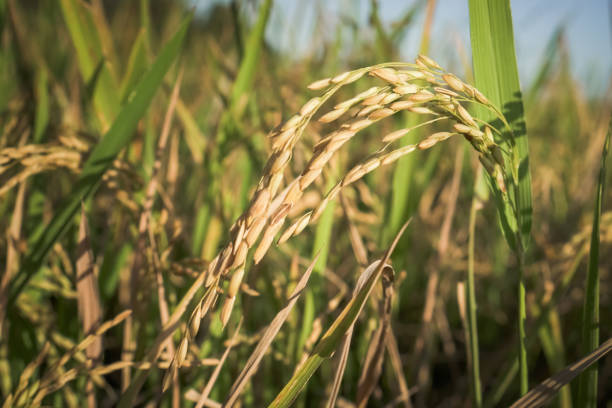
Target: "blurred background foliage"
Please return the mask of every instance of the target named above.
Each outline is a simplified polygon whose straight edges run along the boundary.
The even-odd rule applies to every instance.
[[[164,292],[166,306],[173,310],[193,279],[227,239],[230,226],[246,207],[271,149],[266,134],[310,99],[309,83],[350,69],[400,59],[402,42],[411,29],[424,54],[438,45],[430,27],[444,1],[406,1],[391,23],[380,18],[377,1],[368,2],[368,19],[361,23],[347,8],[330,27],[323,2],[295,2],[296,15],[314,13],[315,24],[305,52],[296,54],[272,45],[262,32],[285,33],[294,20],[270,13],[280,0],[216,2],[195,13],[181,50],[141,119],[110,166],[97,181],[97,192],[83,196],[99,296],[99,321],[106,321],[138,303],[130,322],[106,331],[97,364],[106,366],[119,361],[141,362],[162,324],[159,294]],[[349,188],[318,225],[307,228],[302,235],[271,251],[261,263],[249,268],[228,329],[222,330],[217,311],[208,315],[205,326],[189,353],[196,363],[180,370],[180,387],[162,395],[160,385],[169,357],[163,355],[142,389],[137,402],[190,407],[189,400],[203,389],[240,318],[243,326],[208,398],[222,402],[262,330],[283,306],[292,287],[319,248],[325,248],[304,296],[297,304],[243,396],[244,406],[261,406],[271,401],[349,297],[363,264],[350,237],[360,237],[370,263],[382,254],[404,220],[414,217],[392,258],[396,274],[392,324],[397,354],[386,356],[382,376],[370,400],[371,406],[401,406],[401,374],[419,406],[468,406],[470,402],[465,333],[456,293],[467,272],[470,208],[477,197],[474,249],[482,387],[486,406],[503,406],[513,401],[519,385],[512,370],[516,340],[515,267],[513,258],[498,228],[494,204],[474,187],[479,162],[462,141],[456,139],[372,173]],[[77,378],[45,396],[44,405],[81,406],[87,399],[85,383],[92,381],[99,406],[114,406],[136,366],[96,376],[79,353],[59,367],[53,363],[84,336],[85,327],[77,321],[78,298],[84,296],[75,286],[80,217],[70,216],[39,267],[24,281],[19,280],[28,254],[77,182],[92,151],[137,94],[139,82],[177,30],[193,3],[164,0],[116,1],[88,0],[1,0],[0,5],[0,200],[0,264],[3,276],[4,310],[0,356],[1,393],[4,399],[20,385],[20,375],[47,343],[49,348],[32,375],[41,379],[52,369],[58,377],[76,368]],[[530,147],[534,210],[531,247],[526,259],[527,304],[530,372],[533,385],[580,357],[580,325],[594,200],[602,146],[612,109],[608,81],[597,85],[603,92],[590,94],[573,73],[566,27],[561,24],[546,41],[547,45],[523,92]],[[291,213],[313,208],[337,177],[375,150],[378,137],[415,121],[407,116],[398,115],[366,130],[359,143],[349,143]],[[376,293],[358,320],[337,406],[352,405],[365,354],[379,318]],[[612,234],[611,191],[608,187],[602,200],[600,267],[601,339],[612,337]],[[160,156],[159,184],[144,239],[139,228],[148,183],[154,171],[157,144],[173,85],[181,77],[174,121]],[[297,402],[297,406],[319,406],[330,391],[333,364],[324,364]],[[289,172],[300,172],[327,127],[313,122],[295,150]],[[468,82],[473,81],[468,45],[457,38],[453,57],[439,61]],[[600,406],[612,400],[612,358],[600,363]],[[333,102],[346,99],[366,88],[360,83],[345,87]],[[138,288],[129,285],[136,257],[142,257]],[[568,390],[554,403],[572,407]],[[404,142],[425,136],[421,131]]]

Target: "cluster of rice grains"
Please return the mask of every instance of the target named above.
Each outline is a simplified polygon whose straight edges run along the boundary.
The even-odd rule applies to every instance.
[[[230,230],[230,240],[202,273],[206,274],[205,285],[208,289],[191,314],[189,327],[177,352],[174,369],[184,360],[190,338],[196,335],[202,318],[214,302],[218,293],[224,293],[224,301],[221,312],[221,320],[225,326],[229,318],[245,273],[247,254],[257,244],[253,258],[256,264],[260,262],[283,227],[290,211],[309,185],[321,175],[323,168],[340,148],[360,131],[381,120],[402,111],[408,111],[428,118],[417,127],[444,120],[449,121],[449,131],[433,133],[416,144],[394,147],[394,143],[414,128],[397,130],[382,138],[382,147],[374,154],[348,171],[340,181],[329,191],[315,208],[299,217],[280,234],[279,244],[298,234],[308,225],[317,221],[328,203],[335,198],[341,189],[381,166],[389,164],[416,150],[425,150],[455,135],[461,135],[470,142],[478,153],[481,161],[501,191],[505,191],[504,163],[500,149],[493,137],[494,132],[501,135],[500,131],[470,115],[463,104],[470,103],[483,106],[506,124],[502,114],[477,90],[441,68],[436,62],[425,56],[419,56],[414,63],[386,63],[343,73],[335,77],[316,81],[308,87],[312,90],[326,90],[322,96],[313,98],[303,105],[299,112],[270,133],[272,151],[262,176],[248,208],[236,221]],[[333,110],[321,116],[318,120],[323,123],[340,122],[335,129],[314,146],[312,157],[298,177],[286,181],[283,189],[284,170],[291,159],[293,150],[302,133],[317,111],[343,86],[358,80],[367,74],[382,80],[382,85],[372,87],[350,99],[335,105]],[[220,287],[222,280],[230,280],[224,292]],[[338,120],[346,115],[344,122]]]

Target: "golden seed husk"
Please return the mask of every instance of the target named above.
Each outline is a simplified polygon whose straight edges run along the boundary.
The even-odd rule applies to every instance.
[[[413,84],[407,84],[399,86],[398,86],[392,89],[395,93],[403,95],[408,94],[413,94],[418,92],[420,88],[417,85]]]
[[[271,173],[275,173],[279,172],[290,159],[291,157],[291,150],[285,150],[276,154],[276,157],[274,161],[270,170]]]
[[[379,93],[383,88],[382,88],[378,86],[374,86],[362,92],[355,96],[356,99],[361,100],[371,97]]]
[[[460,96],[459,94],[451,90],[441,87],[435,87],[433,88],[436,93],[456,98]]]
[[[311,219],[312,213],[313,212],[309,212],[305,214],[296,222],[296,231],[295,229],[294,235],[296,235],[302,232],[304,228],[308,225]]]
[[[457,112],[460,118],[469,125],[473,127],[478,128],[478,126],[472,117],[466,109],[460,104],[458,104],[456,108],[457,108]]]
[[[415,103],[411,101],[407,100],[401,100],[403,101],[398,101],[391,104],[390,108],[396,111],[409,109],[415,105]]]
[[[422,90],[417,93],[410,95],[408,99],[411,101],[418,103],[422,103],[430,101],[435,98],[435,95],[428,91],[424,90]]]
[[[465,88],[465,84],[455,76],[451,74],[444,74],[443,76],[442,74],[442,79],[454,90],[458,92],[464,92]]]
[[[411,79],[423,79],[425,78],[425,74],[423,72],[415,70],[411,70],[407,71],[403,71],[402,73],[406,75]]]
[[[417,149],[416,145],[408,145],[396,150],[386,155],[382,158],[381,162],[384,166],[398,159],[403,156],[412,152]]]
[[[326,198],[329,200],[333,200],[340,191],[342,186],[339,184],[337,184],[327,193]]]
[[[383,107],[383,105],[377,104],[378,105],[373,105],[367,106],[362,109],[358,112],[356,116],[359,117],[364,117],[368,115],[370,113],[374,111]]]
[[[321,100],[319,97],[315,97],[311,99],[305,104],[303,106],[300,110],[300,114],[303,116],[306,116],[313,112],[319,105]]]
[[[360,101],[359,97],[354,97],[352,98],[344,101],[334,106],[335,111],[336,110],[347,110]]]
[[[270,226],[275,226],[279,223],[285,222],[284,221],[286,217],[293,205],[293,203],[285,203],[281,205],[277,211],[277,213],[272,216],[270,222]]]
[[[408,110],[414,113],[421,114],[436,114],[435,112],[428,108],[420,106],[416,106],[408,108]]]
[[[481,103],[486,105],[490,105],[490,103],[488,99],[477,89],[474,89],[475,98]]]
[[[277,224],[268,226],[264,233],[260,242],[254,254],[253,259],[255,264],[259,263],[271,245],[276,234],[280,229],[283,223],[279,222]]]
[[[343,81],[344,85],[349,84],[356,81],[362,77],[366,72],[367,71],[362,69],[360,70],[352,71]]]
[[[290,185],[283,200],[283,203],[293,203],[297,201],[302,194],[302,190],[300,189],[299,176],[298,179],[294,180]]]
[[[220,313],[220,319],[222,323],[222,327],[225,327],[227,324],[231,315],[235,301],[236,297],[226,297]]]
[[[298,225],[295,221],[291,226],[284,231],[276,244],[280,245],[284,243],[290,238],[292,237]]]
[[[375,76],[379,78],[388,82],[394,83],[398,83],[402,81],[401,80],[397,75],[397,71],[391,68],[377,68],[379,69],[372,70],[370,73]]]
[[[363,167],[364,173],[368,173],[374,170],[380,166],[381,162],[379,158],[374,158],[370,160],[363,164]]]
[[[402,95],[392,92],[387,95],[382,99],[381,104],[386,105],[393,102],[398,99],[401,98]]]
[[[343,81],[351,75],[352,71],[346,71],[348,72],[344,72],[332,78],[331,82],[336,84]]]
[[[308,167],[310,169],[320,169],[324,167],[325,165],[331,158],[335,152],[331,150],[327,149],[326,150],[317,155],[310,160]]]
[[[362,105],[366,106],[373,105],[377,105],[381,104],[381,101],[390,93],[384,92],[365,98],[362,102]]]
[[[389,143],[394,141],[402,137],[411,131],[408,129],[399,129],[384,136],[382,140],[385,143]]]
[[[465,134],[470,134],[473,128],[462,123],[455,123],[453,126],[453,127],[457,132]]]
[[[261,232],[266,224],[266,218],[263,214],[255,219],[250,227],[247,232],[245,238],[245,242],[246,240],[248,247],[252,247],[257,240]]]
[[[348,109],[335,109],[325,114],[325,115],[319,118],[319,122],[325,123],[329,123],[337,119],[344,114],[347,110]]]
[[[349,129],[356,132],[365,128],[372,124],[373,122],[371,119],[367,118],[365,119],[361,119],[354,122],[350,125]]]
[[[331,84],[331,78],[326,78],[324,79],[318,80],[308,85],[308,89],[313,90],[319,90],[323,89],[327,87]]]
[[[177,362],[179,366],[185,359],[187,354],[188,348],[188,342],[187,338],[183,338],[180,344],[178,351],[178,360]]]
[[[230,268],[235,268],[243,264],[244,264],[245,261],[248,253],[248,249],[249,249],[248,245],[245,241],[241,241],[238,245],[235,250],[234,258],[232,264]]]
[[[422,61],[425,65],[431,68],[438,70],[442,70],[442,67],[437,64],[434,60],[429,57],[425,55],[419,54],[417,58],[417,60],[418,60]]]
[[[269,184],[269,189],[272,197],[273,196],[274,196],[278,190],[282,182],[283,178],[284,177],[282,172],[277,172],[271,176]]]
[[[475,97],[475,88],[468,84],[464,84],[465,90],[464,88],[464,93],[466,93],[470,98],[474,99]]]
[[[239,219],[237,223],[237,230],[234,241],[234,248],[236,248],[243,239],[244,238],[244,234],[246,231],[246,223],[243,218],[239,218]]]
[[[199,328],[201,324],[201,314],[202,310],[201,305],[198,305],[194,311],[194,312],[190,320],[190,327],[189,325],[190,333],[191,337],[194,338],[196,337],[199,330]]]
[[[485,139],[484,139],[487,146],[487,147],[495,145],[495,143],[491,129],[489,126],[485,126],[484,131]]]
[[[228,296],[231,297],[235,297],[239,290],[245,273],[245,268],[240,268],[234,272],[230,280],[230,282],[228,288]]]
[[[388,108],[383,108],[375,111],[371,113],[368,117],[368,119],[373,120],[379,120],[394,114],[397,112],[393,110]]]
[[[212,272],[216,269],[216,265],[221,255],[219,252],[213,259],[209,264],[208,267],[206,271],[207,275],[205,282],[205,287],[207,288],[211,286],[216,279],[216,276]]]
[[[355,181],[361,178],[365,173],[362,165],[357,165],[346,174],[342,181],[342,185],[343,187],[350,184]]]
[[[249,216],[255,217],[265,212],[270,200],[270,192],[268,188],[263,189],[258,191],[256,197],[252,203],[249,210]]]
[[[291,139],[295,134],[295,128],[290,128],[280,133],[272,139],[272,148],[275,150],[284,150],[286,145]]]
[[[231,243],[227,245],[221,256],[213,273],[216,277],[217,276],[224,273],[227,268],[229,263],[233,260],[233,244]]]
[[[322,169],[318,168],[319,169],[313,169],[302,175],[300,179],[300,189],[303,190],[307,187],[317,178],[318,178],[321,173]]]
[[[292,117],[282,126],[281,130],[284,131],[297,127],[297,125],[301,122],[303,118],[301,115],[297,114]]]

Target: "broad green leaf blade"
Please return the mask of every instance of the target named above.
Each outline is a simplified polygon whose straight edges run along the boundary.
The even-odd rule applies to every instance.
[[[95,147],[85,163],[81,174],[71,194],[63,201],[52,220],[27,254],[21,271],[11,286],[10,304],[14,301],[30,278],[39,270],[49,250],[56,241],[64,233],[82,202],[95,191],[104,173],[110,166],[121,150],[129,144],[133,137],[137,124],[146,111],[151,102],[165,75],[179,54],[191,19],[191,14],[184,19],[179,29],[162,50],[149,71],[145,74],[135,90],[133,96],[119,114],[109,130]]]
[[[525,326],[526,314],[524,276],[524,253],[529,243],[532,210],[531,197],[531,182],[526,128],[515,53],[511,11],[509,0],[490,1],[486,0],[469,0],[470,33],[473,56],[474,74],[476,87],[486,94],[490,101],[502,111],[511,129],[505,131],[502,143],[507,178],[510,183],[507,194],[503,194],[491,183],[492,191],[494,191],[502,230],[509,245],[516,252],[518,266],[518,318],[520,385],[521,395],[528,391],[528,376]],[[492,122],[495,118],[481,107],[477,107],[479,117]]]
[[[596,350],[599,345],[599,275],[598,266],[599,262],[600,224],[606,172],[606,160],[609,150],[612,127],[612,120],[604,141],[594,209],[588,269],[587,273],[582,326],[582,349],[585,354]],[[598,380],[597,369],[595,365],[581,375],[578,388],[578,400],[586,407],[597,407],[597,392]]]
[[[522,247],[528,248],[532,211],[531,196],[531,179],[529,167],[528,144],[524,113],[515,53],[512,19],[509,0],[496,1],[478,0],[469,0],[470,12],[470,31],[476,87],[488,96],[486,97],[503,112],[510,125],[513,136],[508,134],[511,144],[516,144],[507,160],[513,167],[512,172],[517,179],[518,186],[515,199],[517,206],[517,221],[520,228]],[[483,110],[478,116],[484,119],[494,119]]]

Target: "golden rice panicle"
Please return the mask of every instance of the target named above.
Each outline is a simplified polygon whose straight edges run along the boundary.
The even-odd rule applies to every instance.
[[[231,230],[229,243],[219,253],[208,269],[206,285],[218,285],[222,276],[230,281],[220,315],[223,325],[227,323],[245,274],[247,255],[254,247],[253,262],[259,263],[268,251],[294,205],[313,182],[320,177],[324,168],[343,145],[355,137],[357,133],[379,121],[404,110],[414,114],[435,116],[428,123],[440,120],[450,120],[453,124],[449,130],[435,133],[416,144],[405,146],[386,152],[382,150],[350,169],[311,211],[307,212],[294,221],[281,233],[277,243],[281,244],[302,232],[307,225],[316,221],[327,205],[341,189],[380,167],[389,164],[414,151],[428,149],[458,133],[470,141],[487,165],[490,172],[499,183],[503,182],[503,174],[499,159],[502,155],[497,145],[479,127],[476,121],[462,104],[466,100],[485,105],[489,103],[484,95],[452,74],[444,71],[442,67],[429,57],[420,54],[414,63],[390,63],[349,71],[311,83],[308,89],[324,91],[322,95],[311,98],[289,119],[270,133],[272,151],[258,186],[246,211],[240,216]],[[317,119],[322,123],[340,122],[314,146],[310,160],[295,179],[286,181],[284,190],[279,192],[284,181],[285,169],[291,162],[294,149],[304,130],[315,114],[339,88],[362,78],[366,73],[385,82],[385,86],[373,86],[339,103]],[[389,144],[404,136],[411,129],[400,129],[383,137],[382,142]],[[357,110],[352,118],[342,119],[349,111]]]

